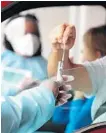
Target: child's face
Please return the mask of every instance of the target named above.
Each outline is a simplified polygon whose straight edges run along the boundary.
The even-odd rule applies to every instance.
[[[88,48],[85,43],[81,51],[81,55],[82,53],[81,58],[82,62],[87,61],[92,61],[97,59],[98,58],[96,52],[92,50],[90,49],[92,48]]]

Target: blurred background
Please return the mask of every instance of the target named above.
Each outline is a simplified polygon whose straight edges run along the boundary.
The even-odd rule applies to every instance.
[[[22,12],[19,14],[25,14],[29,13],[34,14],[36,15],[39,21],[40,31],[41,35],[41,39],[43,47],[42,55],[47,59],[48,59],[49,54],[51,50],[51,46],[49,36],[52,29],[56,26],[63,23],[68,23],[72,24],[76,26],[77,34],[77,36],[75,44],[76,44],[74,48],[71,50],[70,55],[71,56],[75,55],[74,56],[74,61],[76,62],[80,62],[80,57],[81,51],[80,53],[82,46],[83,48],[83,43],[82,39],[83,35],[88,29],[92,27],[101,25],[106,23],[106,11],[104,7],[100,6],[67,6],[65,7],[53,7],[33,9]],[[2,37],[6,21],[4,23],[3,21],[1,25]],[[4,49],[2,44],[2,46],[2,52]],[[3,39],[3,37],[1,38]]]

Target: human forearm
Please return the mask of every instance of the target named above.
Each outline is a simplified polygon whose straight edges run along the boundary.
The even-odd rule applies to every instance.
[[[49,56],[48,61],[48,68],[47,66],[48,72],[48,76],[51,77],[55,75],[56,75],[57,71],[58,63],[58,61],[61,61],[62,57],[62,55],[63,51],[61,50],[54,51],[52,50]]]
[[[74,80],[72,81],[67,82],[67,84],[70,84],[74,90],[81,91],[82,91],[89,94],[90,92],[91,94],[92,88],[91,90],[92,86],[91,80],[85,67],[84,67],[80,65],[81,66],[73,69],[65,70],[62,71],[63,75],[72,76],[74,77]]]
[[[91,81],[90,79],[87,71],[86,68],[79,64],[76,64],[72,63],[70,59],[69,58],[69,48],[70,50],[73,46],[75,41],[76,36],[76,32],[75,27],[74,27],[70,25],[66,25],[64,29],[64,25],[57,27],[57,31],[55,31],[53,35],[52,39],[51,43],[52,42],[54,48],[57,49],[63,49],[67,50],[65,52],[64,69],[64,70],[62,71],[66,70],[65,73],[63,72],[63,75],[72,75],[74,78],[75,79],[68,84],[71,84],[72,88],[76,90],[83,91],[88,93],[92,91],[91,90],[90,88],[92,87],[91,85]],[[57,70],[58,63],[59,59],[56,64],[56,65],[55,69]],[[55,68],[51,67],[49,68],[53,71],[54,71],[53,69]],[[54,55],[54,59],[56,59],[57,61],[57,59]],[[51,59],[52,63],[54,60]],[[65,43],[65,48],[64,46]],[[72,70],[67,70],[70,69]],[[73,69],[74,68],[76,69]]]
[[[1,108],[2,120],[2,132],[6,132],[6,133],[14,131],[14,130],[17,131],[24,132],[22,131],[29,132],[33,132],[43,125],[45,122],[49,120],[53,113],[55,106],[55,98],[52,92],[54,92],[48,88],[50,87],[43,86],[45,85],[43,84],[38,87],[24,91],[17,95],[13,97],[8,97],[4,98],[2,104]],[[19,127],[20,123],[22,123],[23,121],[23,124]]]
[[[49,56],[48,61],[48,69],[47,67],[48,71],[48,76],[51,77],[55,75],[56,75],[58,66],[58,62],[62,60],[63,50],[62,49],[55,51],[54,52],[53,48]],[[68,69],[78,67],[78,65],[72,63],[69,58],[69,50],[65,50],[65,56],[63,69]]]

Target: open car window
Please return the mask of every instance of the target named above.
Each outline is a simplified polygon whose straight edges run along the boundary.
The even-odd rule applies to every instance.
[[[10,1],[4,2],[2,1],[1,7],[2,6],[1,16],[2,24],[1,22],[2,34],[2,44],[1,42],[2,50],[2,54],[1,54],[3,67],[6,67],[6,69],[9,68],[7,74],[5,71],[5,79],[9,81],[9,86],[4,85],[3,83],[2,88],[3,89],[4,88],[3,94],[7,95],[8,92],[4,93],[4,91],[7,91],[6,87],[11,88],[11,84],[12,88],[11,92],[21,86],[21,82],[25,76],[25,78],[24,85],[26,81],[27,83],[27,78],[31,79],[31,84],[33,80],[34,81],[38,81],[38,77],[40,81],[41,81],[48,78],[47,65],[47,63],[52,47],[50,36],[51,31],[58,25],[65,23],[67,23],[75,25],[77,33],[77,35],[75,43],[75,47],[70,50],[69,57],[73,57],[73,61],[76,63],[82,63],[82,55],[83,53],[81,52],[84,46],[83,35],[84,37],[85,32],[91,28],[96,27],[102,25],[106,25],[106,6],[101,4],[92,4],[87,5],[81,4],[76,5],[73,1],[73,3],[69,2],[63,3],[65,2],[47,2],[49,3],[43,2],[44,3],[36,2],[17,2],[19,1],[15,2]],[[36,61],[32,61],[31,59],[28,59],[28,64],[27,61],[22,61],[19,56],[18,58],[17,58],[17,54],[9,56],[5,58],[6,52],[5,54],[3,53],[7,50],[6,49],[4,45],[5,34],[5,30],[8,20],[16,14],[23,15],[30,14],[36,16],[38,20],[39,29],[40,33],[40,39],[42,46],[41,56],[44,58],[42,59],[38,57]],[[79,118],[78,114],[79,115],[81,115],[81,110],[84,106],[84,101],[80,98],[78,102],[75,106],[71,107],[74,104],[72,99],[66,104],[62,106],[56,108],[52,118],[42,127],[36,132],[47,132],[52,133],[50,132],[59,133],[63,133],[66,131],[68,133],[74,128],[73,132],[74,131],[78,131],[80,133],[79,129],[91,125],[92,123],[91,109],[93,98],[92,98],[89,109],[88,115],[88,117],[84,115],[83,119]],[[13,77],[16,73],[20,74],[20,75],[15,78]],[[78,124],[77,122],[77,117],[81,120]],[[38,73],[34,75],[35,70],[34,72],[35,68]],[[12,67],[16,67],[15,66],[17,67],[13,69],[11,66],[14,64],[16,64]],[[13,59],[14,58],[16,58],[16,59],[11,62],[9,61]],[[13,82],[15,84],[12,84],[12,83],[13,79],[17,79]],[[74,111],[80,113],[75,115]],[[75,128],[74,122],[76,122],[77,124]],[[13,95],[15,92],[11,93],[8,94]],[[104,126],[105,124],[103,123],[103,129],[104,131]],[[33,67],[29,64],[31,64],[36,67]],[[86,110],[85,108],[85,114],[88,110]],[[86,122],[85,118],[88,120],[86,124]],[[10,73],[11,71],[13,72],[14,70],[14,73]],[[21,73],[22,74],[21,78],[20,78]],[[20,63],[20,67],[18,66]],[[71,117],[71,113],[73,114]],[[24,87],[27,88],[27,86]],[[46,59],[46,64],[45,62]],[[19,82],[19,87],[18,85]],[[73,121],[70,120],[72,119]],[[85,120],[85,125],[84,123]]]

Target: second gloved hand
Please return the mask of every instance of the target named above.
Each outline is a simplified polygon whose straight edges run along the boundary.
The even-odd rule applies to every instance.
[[[56,77],[54,77],[52,78],[44,81],[39,85],[42,86],[43,86],[51,90],[53,93],[56,99],[56,105],[58,106],[66,103],[68,100],[69,99],[72,97],[72,94],[69,94],[68,91],[71,90],[71,86],[65,86],[64,87],[63,82],[58,82],[56,81]]]
[[[69,93],[70,89],[71,91],[71,86],[69,85],[64,85],[63,82],[61,82],[57,84],[61,87],[59,87],[59,91],[56,101],[57,99],[56,104],[58,106],[65,104],[67,102],[68,102],[69,99],[72,98],[72,93]]]

